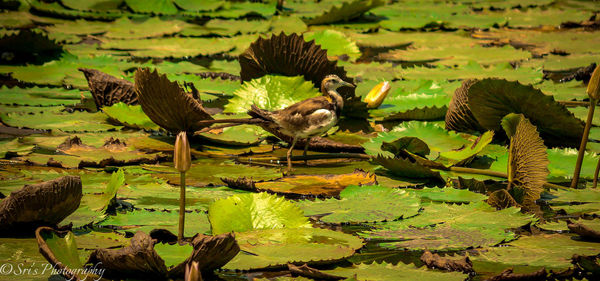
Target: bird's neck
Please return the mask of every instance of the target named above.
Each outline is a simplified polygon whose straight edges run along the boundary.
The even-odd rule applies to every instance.
[[[344,104],[344,102],[342,96],[335,90],[323,90],[323,95],[324,95],[331,98],[334,103],[336,104],[336,107],[340,110],[343,108]]]

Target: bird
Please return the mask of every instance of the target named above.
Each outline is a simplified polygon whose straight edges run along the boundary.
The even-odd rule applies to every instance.
[[[344,101],[341,95],[336,90],[341,87],[348,87],[355,88],[354,84],[344,81],[336,75],[328,75],[322,80],[320,88],[322,96],[306,99],[280,110],[270,111],[258,108],[256,105],[252,105],[248,114],[253,117],[268,122],[272,122],[277,125],[278,129],[284,134],[292,137],[292,141],[289,149],[287,152],[287,160],[288,172],[292,172],[292,167],[291,158],[294,147],[299,139],[306,139],[303,155],[306,157],[307,151],[311,138],[322,135],[337,124],[339,118],[344,105]]]

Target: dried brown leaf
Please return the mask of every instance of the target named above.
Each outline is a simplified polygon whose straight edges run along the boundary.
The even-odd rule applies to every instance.
[[[100,109],[101,107],[110,106],[117,103],[122,102],[129,105],[134,105],[138,103],[138,97],[133,83],[123,79],[120,79],[110,75],[94,69],[83,68],[79,68],[79,71],[83,72],[86,78],[97,109]]]

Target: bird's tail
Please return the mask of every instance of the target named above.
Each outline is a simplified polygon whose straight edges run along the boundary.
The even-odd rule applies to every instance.
[[[256,105],[252,105],[250,110],[246,113],[249,115],[254,118],[263,119],[261,120],[269,121],[273,121],[272,117],[271,116],[271,112],[258,108]]]

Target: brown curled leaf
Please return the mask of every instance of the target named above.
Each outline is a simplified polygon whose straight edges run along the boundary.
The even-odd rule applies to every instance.
[[[490,278],[489,278],[484,281],[529,281],[546,280],[548,274],[547,273],[545,267],[539,270],[531,273],[520,274],[514,273],[512,268],[508,268],[503,271],[499,274]]]
[[[600,231],[595,230],[581,223],[575,223],[570,220],[567,220],[567,226],[569,229],[571,231],[578,234],[583,237],[588,239],[599,240],[600,240]]]
[[[77,176],[65,176],[56,179],[32,185],[25,185],[22,189],[12,192],[8,198],[4,199],[0,202],[0,230],[4,236],[14,233],[26,232],[35,230],[39,226],[55,226],[79,207],[82,196],[82,186],[81,179]]]
[[[191,134],[196,131],[210,125],[199,124],[198,121],[213,119],[200,103],[182,89],[177,82],[172,82],[163,74],[159,74],[156,70],[152,71],[147,68],[142,69],[138,69],[135,74],[135,87],[143,110],[153,122],[170,132],[175,133],[185,131]]]
[[[138,103],[138,97],[135,91],[134,84],[124,79],[120,79],[100,71],[93,69],[83,68],[79,68],[79,71],[83,72],[86,78],[97,109],[100,109],[101,107],[110,106],[117,103],[122,102],[129,105],[134,105]]]
[[[185,270],[185,266],[193,263],[197,263],[198,269],[204,274],[212,273],[216,269],[220,268],[226,264],[237,255],[240,250],[240,248],[233,233],[225,233],[219,235],[211,236],[198,234],[193,238],[191,243],[194,248],[191,256],[182,263],[171,269],[168,274],[172,278],[184,276]]]
[[[306,263],[301,266],[297,266],[293,264],[289,263],[287,265],[289,270],[293,276],[300,276],[318,280],[343,280],[347,278],[338,276],[325,273],[316,269],[309,267]]]

